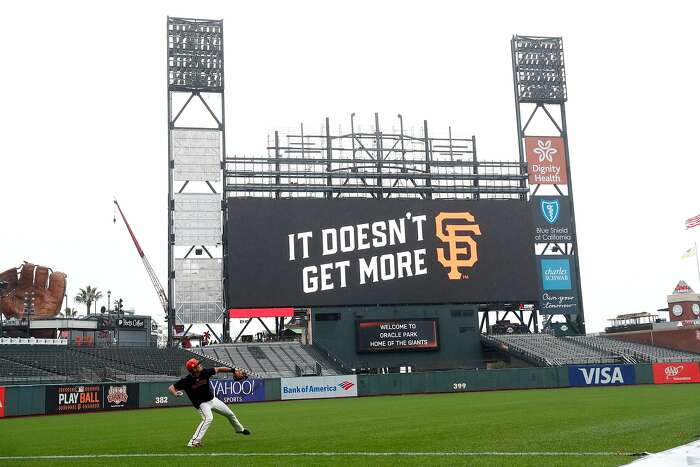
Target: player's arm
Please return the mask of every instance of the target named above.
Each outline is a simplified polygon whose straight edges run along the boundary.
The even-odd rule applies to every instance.
[[[175,387],[175,385],[171,385],[168,387],[168,391],[174,396],[178,397],[182,395],[182,391],[177,390]]]
[[[235,371],[231,368],[225,367],[214,367],[215,373],[231,373]]]

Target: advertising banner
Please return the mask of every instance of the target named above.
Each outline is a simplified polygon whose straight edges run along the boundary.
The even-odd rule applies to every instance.
[[[138,318],[120,318],[117,320],[117,324],[120,328],[135,329],[143,329],[145,326],[145,320]]]
[[[634,365],[589,365],[585,366],[569,366],[568,369],[570,386],[591,386],[614,385],[625,385],[636,384],[636,377]]]
[[[529,183],[533,185],[547,184],[552,185],[567,185],[567,175],[564,143],[563,138],[559,137],[538,136],[524,137],[525,150],[528,167],[528,175]]]
[[[46,386],[46,400],[45,409],[47,414],[80,413],[101,410],[103,407],[103,386],[99,385],[64,385],[60,386]]]
[[[104,402],[104,409],[113,410],[111,409],[139,408],[139,384],[109,384],[103,386]]]
[[[576,289],[575,262],[572,256],[538,256],[537,259],[540,290],[540,314],[550,315],[555,314],[576,314],[579,309],[579,298]]]
[[[356,375],[338,375],[336,376],[302,377],[294,378],[281,378],[281,400],[310,399],[352,397],[357,397],[357,379]]]
[[[533,243],[569,243],[573,242],[573,231],[571,223],[570,205],[568,197],[558,196],[533,196],[530,201],[533,219],[534,234]]]
[[[74,385],[46,386],[46,393],[45,406],[47,414],[79,413],[103,410],[139,408],[139,383],[116,383],[114,384]]]
[[[519,200],[381,200],[353,199],[335,200],[295,199],[283,200],[230,198],[228,202],[228,236],[229,306],[233,308],[428,303],[456,303],[504,301],[533,301],[537,299],[537,286],[532,238],[532,217],[527,203]]]
[[[697,362],[681,362],[677,363],[656,363],[652,364],[654,384],[694,383],[700,382],[700,369]]]
[[[0,418],[3,418],[5,415],[5,389],[4,387],[0,387]]]
[[[215,397],[226,403],[256,402],[265,400],[265,383],[264,379],[259,379],[249,378],[242,381],[237,381],[233,379],[210,380],[210,386]]]
[[[357,321],[357,352],[374,352],[418,350],[439,350],[438,335],[438,319],[402,319],[400,320],[375,320]]]

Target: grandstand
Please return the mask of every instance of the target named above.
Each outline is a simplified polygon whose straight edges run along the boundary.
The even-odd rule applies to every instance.
[[[111,382],[169,380],[183,375],[185,371],[184,362],[191,357],[202,357],[184,349],[126,348],[111,348],[103,349],[57,346],[3,345],[0,349],[0,384],[8,384],[64,382]],[[204,366],[217,366],[225,363],[209,358],[204,358]]]
[[[566,337],[568,339],[588,347],[622,355],[632,363],[652,363],[675,362],[700,361],[700,354],[699,354],[661,347],[620,340],[609,337],[592,335],[580,336]]]
[[[621,356],[608,351],[593,348],[582,345],[575,341],[563,338],[558,338],[549,334],[515,334],[511,335],[482,335],[482,343],[488,346],[511,353],[515,356],[538,366],[555,366],[572,364],[617,363],[624,361]]]
[[[266,342],[249,344],[217,344],[188,350],[175,348],[164,349],[148,348],[93,348],[62,345],[21,345],[13,344],[0,346],[0,384],[62,383],[168,381],[185,374],[184,361],[193,357],[204,360],[204,366],[226,366],[244,369],[254,377],[273,378],[318,375],[337,375],[353,371],[343,367],[342,362],[312,346],[302,345],[298,342]],[[535,366],[553,366],[586,364],[653,363],[700,361],[700,354],[681,351],[655,346],[624,341],[601,335],[556,337],[550,334],[487,334],[480,336],[483,346],[506,352]]]
[[[552,366],[586,364],[641,363],[700,361],[700,355],[666,348],[623,341],[596,335],[560,337],[556,337],[550,334],[516,334],[512,335],[482,335],[482,343],[487,346],[510,353],[515,356],[538,366]]]
[[[247,369],[252,373],[266,378],[289,377],[311,375],[334,375],[343,373],[336,365],[311,346],[305,346],[297,342],[266,342],[268,343],[212,345],[191,350],[205,357],[223,362],[228,365],[238,365]]]

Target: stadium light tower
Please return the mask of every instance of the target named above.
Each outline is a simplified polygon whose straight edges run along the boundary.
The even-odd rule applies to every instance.
[[[569,154],[565,104],[568,98],[564,62],[563,42],[561,37],[540,37],[514,35],[511,41],[512,65],[520,163],[527,163],[530,201],[536,225],[540,216],[549,224],[557,226],[556,234],[535,242],[541,296],[539,312],[547,317],[544,327],[549,328],[552,316],[563,315],[575,332],[585,334],[585,324],[582,299]],[[562,274],[548,274],[552,271],[557,271]]]
[[[223,21],[167,17],[168,190],[168,284],[167,323],[168,346],[173,346],[175,322],[191,325],[197,323],[209,325],[224,318],[224,335],[228,335],[228,322],[223,312],[223,280],[222,255],[223,213],[222,194],[223,190],[222,163],[225,152],[224,69]]]

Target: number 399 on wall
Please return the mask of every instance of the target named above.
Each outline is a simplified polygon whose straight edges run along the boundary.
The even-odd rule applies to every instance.
[[[452,388],[455,391],[462,391],[467,389],[467,383],[465,382],[456,382],[458,383],[453,383]]]

